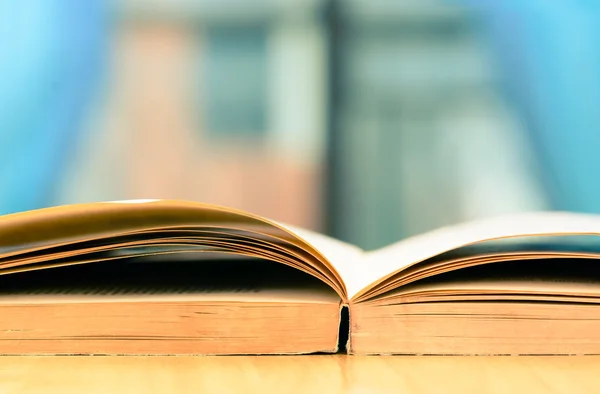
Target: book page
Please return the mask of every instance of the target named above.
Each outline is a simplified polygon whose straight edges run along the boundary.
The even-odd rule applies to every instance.
[[[352,288],[348,288],[350,298],[361,295],[382,281],[416,263],[460,247],[485,241],[513,237],[534,236],[569,235],[600,235],[600,216],[565,212],[533,212],[490,218],[447,227],[406,239],[382,249],[365,254],[365,259],[356,268],[356,279]]]
[[[50,269],[32,270],[15,274],[0,275],[0,301],[12,302],[18,299],[43,301],[44,299],[67,302],[84,302],[93,300],[111,302],[129,301],[194,300],[234,301],[240,303],[252,301],[278,302],[295,301],[339,303],[341,299],[331,287],[313,276],[276,262],[242,256],[232,259],[221,260],[222,254],[207,253],[203,256],[196,255],[192,258],[185,253],[169,255],[152,255],[123,260],[107,260],[100,264],[78,264]],[[198,265],[198,258],[204,260]]]
[[[341,276],[346,286],[346,289],[355,287],[356,277],[356,267],[360,266],[365,254],[363,250],[355,246],[324,235],[307,230],[295,227],[285,224],[280,224],[310,244],[316,249],[328,260]]]
[[[597,255],[587,256],[574,255],[574,257],[567,256],[545,257],[541,255],[539,259],[523,260],[502,260],[503,264],[496,264],[470,267],[457,271],[449,271],[399,288],[382,296],[379,301],[392,303],[448,301],[466,301],[495,299],[538,300],[581,302],[600,302],[600,266]]]
[[[178,302],[182,303],[195,302],[228,302],[232,304],[261,303],[273,303],[292,304],[296,303],[311,304],[339,304],[340,300],[336,293],[330,289],[314,288],[309,291],[292,288],[285,288],[273,289],[269,288],[253,289],[251,291],[241,288],[236,290],[213,292],[188,292],[161,294],[113,294],[109,295],[101,294],[41,294],[37,293],[23,294],[0,294],[0,305],[7,304],[13,305],[22,304],[61,304],[139,302],[147,305],[154,302]]]
[[[283,258],[275,261],[288,261],[297,267],[304,267],[336,290],[344,300],[347,293],[340,273],[318,250],[289,230],[276,223],[252,214],[216,205],[185,201],[159,200],[135,200],[63,206],[7,215],[0,217],[0,260],[6,264],[19,259],[23,262],[29,261],[23,256],[45,255],[47,251],[63,248],[75,251],[84,244],[101,240],[102,249],[109,248],[114,237],[143,236],[149,240],[158,240],[162,233],[188,230],[197,231],[196,235],[190,235],[186,241],[193,244],[219,246],[219,250],[233,250],[243,253],[248,252],[254,255],[267,249]],[[207,229],[211,229],[212,240],[205,235]]]

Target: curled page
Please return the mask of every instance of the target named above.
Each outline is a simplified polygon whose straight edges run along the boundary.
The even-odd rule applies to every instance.
[[[386,279],[397,274],[412,265],[446,252],[465,246],[490,240],[534,236],[589,235],[600,235],[600,216],[565,212],[532,212],[491,218],[442,228],[428,233],[409,238],[379,250],[365,254],[365,259],[356,269],[357,286],[349,290],[349,298],[356,298],[360,297]]]

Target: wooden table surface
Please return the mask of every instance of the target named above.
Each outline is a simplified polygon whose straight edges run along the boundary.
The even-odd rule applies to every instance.
[[[600,357],[354,357],[330,355],[324,356],[202,357],[105,357],[101,356],[83,357],[0,357],[0,394],[49,392],[54,393],[186,393],[236,392],[251,393],[313,393],[317,392],[336,393],[463,393],[474,392],[507,393],[511,392],[546,393],[600,392]]]

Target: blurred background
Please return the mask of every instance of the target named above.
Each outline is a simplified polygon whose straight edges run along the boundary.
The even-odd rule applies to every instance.
[[[141,198],[172,198],[202,201],[244,209],[280,221],[326,233],[370,250],[408,236],[465,220],[511,212],[546,209],[600,212],[600,45],[600,4],[594,1],[438,0],[86,0],[0,2],[0,214],[60,204]]]

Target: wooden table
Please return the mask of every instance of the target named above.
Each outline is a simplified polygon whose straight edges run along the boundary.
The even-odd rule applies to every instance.
[[[99,393],[108,394],[129,393],[209,393],[213,392],[274,393],[313,393],[317,392],[338,393],[461,393],[476,392],[507,393],[517,392],[534,393],[547,393],[600,392],[600,357],[353,357],[330,355],[324,356],[204,357],[105,357],[101,356],[79,357],[0,357],[0,394],[49,392],[54,393]]]

